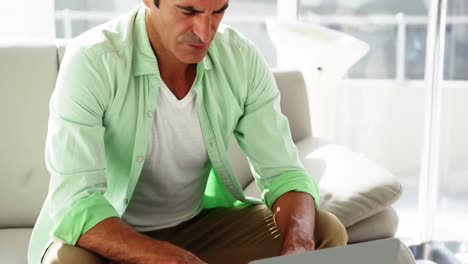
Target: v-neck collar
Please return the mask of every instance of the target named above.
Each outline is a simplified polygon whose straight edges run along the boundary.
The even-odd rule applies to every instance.
[[[162,81],[161,80],[161,84],[160,89],[164,97],[165,96],[171,103],[171,104],[179,108],[183,108],[185,107],[192,102],[195,96],[195,89],[193,89],[193,84],[189,91],[183,98],[179,100],[172,92],[166,84]]]

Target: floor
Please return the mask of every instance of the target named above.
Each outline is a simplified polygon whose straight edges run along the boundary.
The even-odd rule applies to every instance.
[[[399,226],[396,236],[412,249],[413,253],[419,258],[424,259],[430,259],[439,264],[468,264],[468,191],[463,193],[455,194],[442,192],[439,201],[439,211],[435,217],[434,240],[424,242],[418,241],[420,224],[417,206],[417,190],[412,190],[407,188],[404,194],[395,206],[395,208],[400,219]]]
[[[409,247],[416,259],[421,259],[430,260],[438,264],[464,264],[468,263],[468,255],[466,251],[466,247],[468,246],[468,242],[450,241],[439,242],[435,241],[431,241],[415,245],[410,245]]]

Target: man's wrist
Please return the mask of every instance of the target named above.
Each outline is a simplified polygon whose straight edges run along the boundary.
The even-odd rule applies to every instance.
[[[290,192],[284,194],[278,198],[274,205],[274,216],[277,227],[283,237],[283,245],[281,254],[284,255],[315,250],[314,234],[315,220],[315,206],[313,198],[309,194],[298,192]]]
[[[285,235],[283,245],[283,249],[299,249],[301,248],[307,251],[311,251],[315,249],[315,245],[314,234],[310,232],[306,231],[309,227],[303,228],[300,224],[296,224],[288,227]]]

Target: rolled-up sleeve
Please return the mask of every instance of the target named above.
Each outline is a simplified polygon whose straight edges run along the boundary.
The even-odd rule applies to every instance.
[[[104,195],[107,189],[106,176],[107,178],[104,139],[105,128],[102,121],[110,98],[109,82],[105,80],[106,76],[85,49],[75,49],[69,47],[61,66],[55,89],[50,100],[50,111],[45,155],[47,168],[51,176],[49,189],[50,209],[49,213],[54,222],[55,226],[51,235],[71,245],[75,245],[81,235],[106,218],[118,216],[117,212]]]
[[[244,114],[240,119],[234,133],[240,147],[246,155],[255,180],[262,194],[262,200],[270,209],[278,197],[287,192],[292,191],[306,192],[314,198],[316,207],[319,205],[319,191],[315,181],[304,169],[300,161],[296,147],[292,140],[288,119],[281,113],[280,104],[280,94],[272,74],[268,66],[257,50],[252,45],[245,49],[248,81],[248,92],[244,108]]]

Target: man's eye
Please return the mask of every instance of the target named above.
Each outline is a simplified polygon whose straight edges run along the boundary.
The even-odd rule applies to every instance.
[[[182,12],[183,15],[188,16],[192,16],[196,14],[193,12]]]

